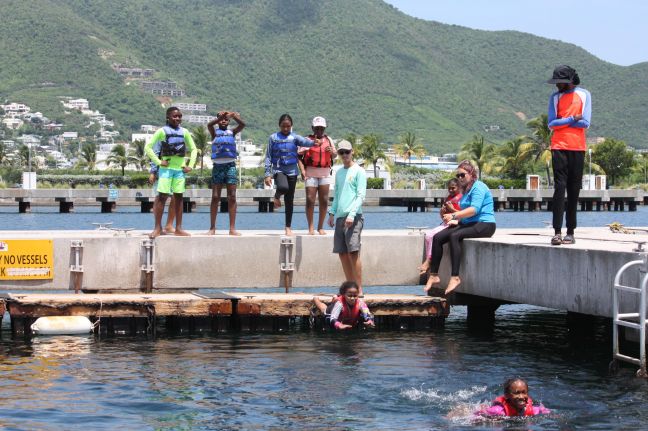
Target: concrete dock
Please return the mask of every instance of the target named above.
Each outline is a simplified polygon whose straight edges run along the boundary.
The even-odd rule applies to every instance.
[[[32,190],[14,189],[0,189],[0,206],[17,206],[17,211],[21,213],[30,212],[32,206],[58,206],[61,213],[73,212],[75,206],[98,206],[101,212],[108,213],[114,211],[120,206],[139,206],[141,211],[146,213],[151,211],[155,195],[151,189],[36,189]],[[446,189],[411,190],[385,190],[369,189],[366,196],[365,205],[372,206],[394,206],[407,207],[409,211],[425,211],[430,208],[439,207],[447,195]],[[648,204],[648,193],[641,190],[631,190],[612,189],[608,190],[581,190],[579,201],[581,211],[625,211],[635,211],[638,205]],[[496,210],[530,211],[551,210],[554,190],[492,189]],[[259,212],[273,211],[272,198],[275,190],[255,189],[238,189],[237,194],[237,204],[258,206]],[[187,189],[184,194],[185,212],[190,212],[198,206],[211,205],[211,189]],[[305,193],[303,189],[297,189],[295,196],[295,203],[302,206],[305,201]],[[223,193],[220,204],[220,211],[227,212],[227,200]]]
[[[301,234],[286,238],[277,231],[244,231],[241,237],[195,235],[191,237],[162,236],[151,242],[143,231],[86,230],[82,231],[0,231],[0,289],[7,291],[25,290],[74,291],[90,293],[166,293],[200,289],[246,289],[258,287],[282,287],[289,291],[305,287],[337,287],[344,278],[337,255],[332,254],[332,236],[313,236]],[[607,228],[578,228],[574,245],[550,246],[551,229],[499,229],[493,238],[465,240],[461,271],[462,283],[450,303],[477,306],[481,304],[520,303],[549,307],[592,316],[612,317],[612,281],[618,269],[627,262],[645,258],[647,252],[635,251],[639,243],[648,241],[646,228],[635,229],[633,234],[613,233]],[[423,282],[416,269],[424,254],[423,233],[416,230],[366,230],[363,234],[362,254],[365,294],[371,294],[371,286],[415,286]],[[52,256],[50,264],[27,268],[9,268],[5,255],[20,245],[29,244],[30,240],[49,241],[41,247]],[[31,256],[32,263],[48,261],[47,254],[39,257],[39,252],[25,252],[16,256]],[[441,274],[444,284],[448,277],[449,261],[444,257]],[[38,279],[10,278],[9,274],[41,274]],[[636,298],[621,299],[624,307],[636,308]],[[636,273],[623,282],[637,286],[640,273]]]

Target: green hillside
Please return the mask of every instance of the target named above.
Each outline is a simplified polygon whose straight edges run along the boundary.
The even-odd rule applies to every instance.
[[[58,96],[81,96],[89,98],[94,109],[107,113],[124,133],[142,123],[160,124],[164,113],[158,102],[133,84],[129,85],[109,66],[114,62],[156,69],[156,78],[170,78],[188,92],[189,99],[209,104],[211,112],[221,108],[238,110],[249,123],[248,135],[261,140],[274,130],[277,118],[286,111],[294,115],[296,132],[306,132],[311,117],[320,114],[329,118],[331,134],[378,132],[391,144],[403,131],[414,131],[432,152],[453,151],[478,131],[494,142],[525,132],[525,120],[545,112],[552,86],[544,84],[556,64],[567,63],[579,70],[583,84],[593,95],[593,123],[590,136],[612,136],[638,147],[647,147],[648,62],[626,68],[603,62],[577,46],[517,32],[486,32],[411,18],[379,0],[250,0],[244,1],[222,0],[114,0],[108,3],[100,0],[3,0],[3,25],[0,29],[0,99],[26,102],[53,118],[62,115]],[[499,126],[499,130],[484,132],[484,126]]]

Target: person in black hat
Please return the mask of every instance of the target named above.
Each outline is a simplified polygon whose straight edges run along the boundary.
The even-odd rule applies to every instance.
[[[578,86],[580,82],[580,78],[574,69],[566,65],[560,65],[555,68],[551,79],[547,83],[556,85],[557,89],[550,97],[548,111],[548,126],[552,130],[551,143],[552,161],[554,176],[553,215],[553,226],[555,233],[551,240],[551,245],[571,244],[575,243],[574,232],[577,222],[576,214],[579,194],[582,184],[582,177],[586,147],[586,129],[590,127],[591,113],[591,96],[588,91]],[[565,213],[565,193],[567,193],[566,224],[567,230],[566,235],[562,237],[563,214]]]

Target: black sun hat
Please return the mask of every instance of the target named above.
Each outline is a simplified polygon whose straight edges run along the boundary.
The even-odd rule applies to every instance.
[[[559,65],[554,69],[553,74],[551,79],[546,82],[549,84],[555,84],[562,83],[578,85],[580,83],[580,79],[575,69],[569,66],[565,65]]]

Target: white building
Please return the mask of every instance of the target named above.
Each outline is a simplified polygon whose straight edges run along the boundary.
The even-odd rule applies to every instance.
[[[182,111],[196,111],[205,112],[207,108],[206,109],[206,104],[192,103],[179,103],[175,104],[175,106]]]
[[[68,108],[73,109],[81,110],[81,111],[90,109],[89,108],[89,103],[87,99],[71,99],[66,102],[62,100],[63,105]]]
[[[23,135],[15,139],[19,141],[20,141],[25,145],[33,147],[41,144],[41,140],[40,136],[32,135]]]
[[[10,117],[16,117],[21,116],[30,112],[30,107],[24,104],[18,103],[12,103],[4,105],[0,105],[0,107],[4,110],[5,116]]]
[[[21,127],[24,123],[22,119],[18,118],[8,117],[10,118],[5,118],[1,121],[7,128],[15,130]]]
[[[214,116],[206,115],[197,115],[189,114],[191,115],[187,115],[183,116],[183,120],[188,123],[195,124],[200,124],[205,125],[215,118]]]
[[[140,140],[146,142],[148,142],[153,135],[153,133],[133,133],[131,136],[131,143],[133,143],[136,141]]]
[[[141,125],[140,127],[140,131],[144,133],[154,133],[158,128],[158,126],[150,125]]]
[[[68,141],[73,140],[77,140],[78,138],[78,132],[65,132],[60,135],[63,140]]]

